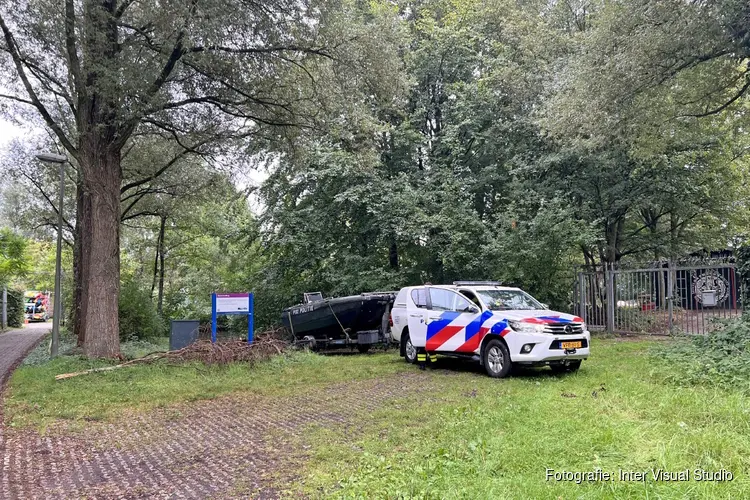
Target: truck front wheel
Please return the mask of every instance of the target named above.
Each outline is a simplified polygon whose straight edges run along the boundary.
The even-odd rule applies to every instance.
[[[417,350],[413,345],[411,341],[407,330],[403,333],[404,351],[404,357],[407,363],[412,364],[416,362],[417,356]]]
[[[512,365],[507,347],[503,342],[497,339],[492,339],[486,344],[482,353],[482,357],[483,364],[488,375],[494,378],[504,378],[510,373]]]

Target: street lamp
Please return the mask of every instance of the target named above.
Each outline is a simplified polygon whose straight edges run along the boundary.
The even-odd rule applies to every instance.
[[[58,356],[60,319],[62,310],[61,303],[61,261],[62,239],[63,219],[64,185],[65,175],[64,170],[64,166],[67,161],[67,157],[62,155],[47,153],[40,153],[35,156],[39,161],[59,164],[60,176],[59,194],[57,244],[55,272],[55,286],[54,295],[55,305],[53,313],[52,341],[50,354],[52,358]]]

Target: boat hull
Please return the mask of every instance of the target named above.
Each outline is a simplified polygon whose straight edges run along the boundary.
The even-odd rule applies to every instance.
[[[383,318],[394,300],[394,295],[390,293],[375,293],[329,299],[293,306],[283,310],[281,319],[285,327],[292,332],[295,338],[299,340],[311,338],[323,343],[356,342],[359,332],[382,331],[384,322]]]

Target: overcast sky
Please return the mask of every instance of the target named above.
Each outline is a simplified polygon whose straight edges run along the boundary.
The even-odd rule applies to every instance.
[[[22,129],[0,118],[0,149],[4,148],[6,144],[14,138],[18,136],[22,133]]]

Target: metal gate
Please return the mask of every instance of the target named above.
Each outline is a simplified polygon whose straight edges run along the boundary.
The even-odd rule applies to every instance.
[[[704,334],[714,329],[720,320],[736,317],[741,314],[740,285],[734,263],[678,263],[664,262],[641,266],[600,266],[579,268],[574,291],[574,309],[576,314],[582,317],[591,330],[604,330],[621,333],[638,333],[661,334],[676,332],[691,334]]]

